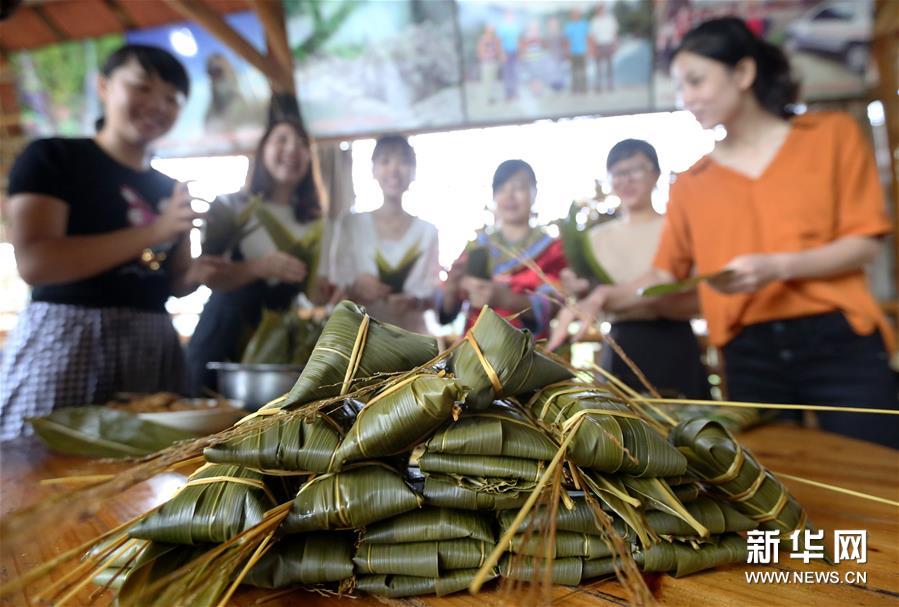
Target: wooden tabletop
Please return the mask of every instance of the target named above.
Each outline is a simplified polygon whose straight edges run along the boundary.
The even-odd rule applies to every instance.
[[[867,530],[867,564],[843,562],[833,568],[790,558],[789,551],[780,550],[780,564],[773,566],[737,566],[705,572],[679,579],[666,575],[648,577],[648,583],[660,605],[754,606],[777,607],[848,605],[899,605],[899,511],[897,507],[840,494],[784,478],[785,483],[808,512],[811,521],[825,532],[825,545],[832,546],[834,530]],[[814,430],[772,424],[742,435],[742,442],[771,470],[899,501],[899,451]],[[138,486],[106,504],[95,518],[47,531],[41,536],[14,546],[0,540],[0,580],[7,581],[106,530],[166,500],[185,478],[177,474],[164,474]],[[87,459],[51,454],[33,439],[20,439],[0,444],[0,517],[62,489],[38,485],[41,479],[88,473],[97,465]],[[344,601],[356,607],[372,607],[386,604],[438,607],[484,607],[502,604],[503,594],[494,583],[476,597],[464,593],[442,598],[427,597],[392,601],[367,597]],[[627,604],[626,594],[616,581],[601,581],[574,588],[554,587],[552,604],[573,607]],[[755,571],[837,572],[841,583],[748,583],[744,574]],[[340,600],[301,591],[263,604],[268,607],[282,607],[299,604],[312,607],[332,607]],[[250,589],[239,591],[230,604],[241,607],[253,606],[261,594]],[[27,605],[32,589],[0,600],[1,605]],[[867,575],[866,583],[846,583],[845,574],[850,571]],[[105,605],[112,603],[108,592],[94,604]],[[87,605],[86,592],[72,605]],[[522,601],[513,597],[509,604],[520,605]]]

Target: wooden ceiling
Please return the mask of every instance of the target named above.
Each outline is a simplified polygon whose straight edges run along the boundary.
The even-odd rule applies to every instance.
[[[0,52],[35,48],[56,43],[157,26],[186,20],[184,14],[177,9],[184,5],[201,5],[219,14],[249,10],[253,7],[247,0],[0,0],[5,4],[17,4],[8,17],[0,21]]]

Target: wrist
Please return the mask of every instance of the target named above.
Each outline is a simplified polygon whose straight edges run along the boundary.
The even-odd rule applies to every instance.
[[[795,271],[793,262],[795,257],[795,255],[788,253],[777,253],[772,256],[776,279],[780,281],[788,281],[794,278]]]

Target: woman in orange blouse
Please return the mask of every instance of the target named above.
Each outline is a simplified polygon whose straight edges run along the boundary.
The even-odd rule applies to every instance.
[[[730,397],[740,401],[897,408],[897,387],[886,356],[893,343],[892,332],[867,286],[864,266],[876,257],[880,238],[891,230],[872,154],[854,118],[842,113],[816,113],[794,117],[791,109],[799,93],[785,55],[777,48],[755,37],[740,19],[722,18],[700,24],[685,36],[672,61],[671,72],[684,105],[705,129],[723,125],[727,133],[710,154],[679,176],[672,187],[666,220],[651,272],[628,285],[596,288],[581,304],[586,314],[625,310],[637,302],[636,288],[729,269],[725,276],[702,283],[699,293],[712,344],[723,349]],[[894,446],[899,445],[899,427],[895,417],[829,412],[818,416],[824,429]]]

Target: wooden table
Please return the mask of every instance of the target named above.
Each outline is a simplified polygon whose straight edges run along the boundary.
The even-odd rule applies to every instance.
[[[826,546],[832,545],[833,531],[843,529],[866,529],[868,561],[865,565],[844,562],[832,568],[789,558],[789,551],[780,550],[780,563],[775,566],[740,566],[714,570],[679,579],[665,575],[649,577],[649,584],[660,605],[690,605],[791,607],[800,606],[828,607],[832,605],[898,605],[899,597],[899,509],[892,506],[843,495],[790,480],[784,482],[803,505],[818,528],[825,530]],[[899,451],[816,431],[786,426],[768,426],[743,434],[742,441],[771,470],[827,483],[899,501]],[[44,535],[22,545],[10,546],[0,540],[0,577],[4,582],[161,502],[168,498],[184,478],[177,474],[165,474],[140,485],[109,503],[92,519],[56,529],[47,529]],[[0,516],[40,499],[49,492],[59,490],[38,485],[39,479],[89,471],[92,464],[86,459],[53,455],[32,439],[20,439],[0,445]],[[554,587],[552,604],[573,607],[628,604],[625,593],[616,581],[602,581],[574,588]],[[866,573],[867,583],[749,584],[744,576],[747,571],[837,571],[841,577],[849,570]],[[459,594],[441,599],[430,597],[393,601],[366,597],[341,601],[357,607],[371,607],[388,603],[399,605],[443,607],[483,607],[501,604],[502,598],[495,583],[479,595]],[[273,607],[295,605],[331,607],[339,600],[301,592],[264,604]],[[241,590],[230,603],[242,607],[253,605],[259,592]],[[2,605],[26,605],[29,591],[5,598]],[[96,604],[107,605],[112,601],[107,592]],[[523,604],[513,597],[511,604]]]

